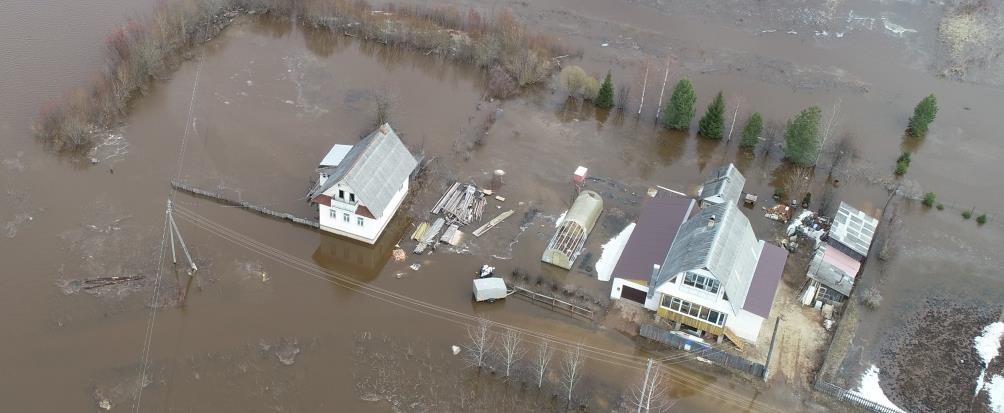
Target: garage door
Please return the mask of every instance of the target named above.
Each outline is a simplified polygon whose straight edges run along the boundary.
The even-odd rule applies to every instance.
[[[622,298],[637,302],[641,304],[645,303],[647,293],[641,290],[630,287],[625,285],[622,288],[621,296]]]

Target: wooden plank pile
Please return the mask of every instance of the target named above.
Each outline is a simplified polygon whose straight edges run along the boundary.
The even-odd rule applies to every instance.
[[[442,230],[445,223],[445,218],[437,218],[429,228],[421,235],[423,236],[414,250],[414,254],[422,254],[426,248],[432,247],[434,249],[439,238],[439,234]]]
[[[452,185],[435,205],[430,212],[434,214],[440,214],[446,219],[448,223],[463,226],[481,220],[487,201],[485,193],[473,185],[457,183]]]

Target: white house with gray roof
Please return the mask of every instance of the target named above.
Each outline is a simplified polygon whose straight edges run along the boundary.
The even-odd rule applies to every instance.
[[[388,123],[384,124],[354,145],[334,145],[325,156],[317,168],[318,182],[308,194],[308,199],[318,206],[320,229],[371,244],[375,243],[407,195],[410,175],[418,163]]]
[[[681,225],[669,251],[650,284],[648,297],[658,297],[656,310],[659,316],[674,323],[677,328],[687,327],[700,333],[708,332],[717,336],[719,340],[724,336],[741,345],[739,341],[756,342],[763,322],[769,314],[788,253],[778,246],[757,239],[747,218],[733,202],[705,206]]]

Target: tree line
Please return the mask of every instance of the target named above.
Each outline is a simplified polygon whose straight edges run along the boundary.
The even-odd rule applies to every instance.
[[[831,123],[822,128],[822,110],[817,106],[810,106],[800,111],[787,121],[783,133],[785,159],[799,167],[816,166],[822,145],[832,129]],[[616,107],[622,110],[628,92],[628,86],[622,86],[615,103],[611,71],[607,73],[602,84],[578,66],[568,66],[561,70],[560,81],[570,96],[593,102],[596,107],[607,110]],[[684,78],[679,80],[673,88],[668,102],[660,109],[659,119],[663,127],[670,130],[689,131],[696,112],[697,96],[693,85],[689,79]],[[708,139],[719,140],[725,137],[726,110],[723,92],[719,91],[708,105],[698,123],[697,136]],[[906,135],[919,138],[925,136],[937,113],[937,102],[934,95],[929,95],[918,103],[905,131]],[[746,120],[741,132],[740,147],[749,150],[754,148],[761,142],[764,125],[763,116],[758,112],[753,112]],[[910,161],[910,155],[905,153],[897,160],[896,175],[904,175]]]

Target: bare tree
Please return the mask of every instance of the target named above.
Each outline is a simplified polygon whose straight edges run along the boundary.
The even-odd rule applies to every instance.
[[[850,134],[845,133],[831,145],[827,151],[830,159],[828,173],[828,178],[840,177],[845,175],[851,162],[857,157],[857,149]]]
[[[576,346],[566,351],[562,366],[562,385],[566,392],[566,407],[570,405],[574,388],[581,378],[581,371],[584,360],[582,352],[582,344],[579,342]]]
[[[505,372],[505,376],[508,380],[514,370],[516,365],[521,361],[525,354],[526,350],[523,344],[523,340],[522,333],[512,328],[507,328],[501,339],[501,351],[500,358],[504,364]]]
[[[478,324],[467,328],[468,344],[464,346],[465,350],[465,358],[469,367],[480,369],[486,366],[493,342],[493,338],[489,327],[490,321],[485,318],[479,318]]]
[[[813,167],[792,166],[790,171],[786,179],[787,192],[790,198],[796,200],[807,192],[811,183],[814,170]]]
[[[668,411],[676,402],[668,398],[668,389],[664,382],[664,375],[660,370],[658,364],[649,359],[649,363],[644,376],[640,384],[633,389],[629,398],[629,403],[636,408],[636,412],[641,413],[661,412]]]
[[[550,345],[549,341],[543,341],[535,355],[534,362],[534,372],[536,376],[539,390],[542,386],[543,381],[548,367],[553,355],[553,349]]]
[[[374,97],[375,111],[375,125],[378,126],[382,125],[391,121],[392,114],[396,101],[396,96],[386,88],[376,94]]]
[[[615,101],[615,107],[622,111],[626,110],[630,99],[631,84],[627,82],[622,82],[617,88],[616,96]]]

